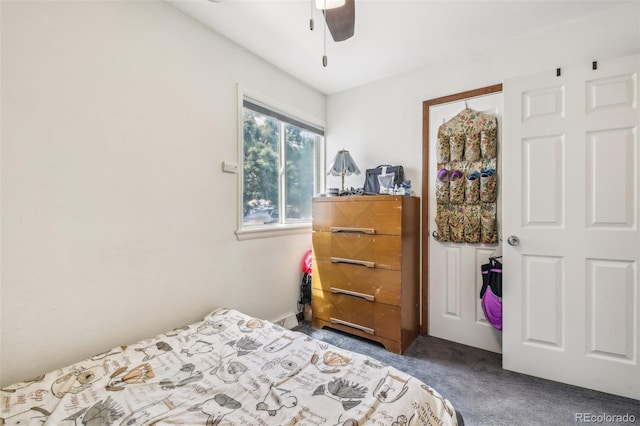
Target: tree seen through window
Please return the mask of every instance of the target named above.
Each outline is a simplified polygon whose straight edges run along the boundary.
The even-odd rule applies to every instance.
[[[290,224],[311,221],[311,203],[314,193],[316,173],[316,146],[322,139],[322,135],[301,126],[292,118],[293,123],[286,121],[287,117],[277,113],[272,114],[263,107],[253,108],[245,102],[243,117],[243,227]]]

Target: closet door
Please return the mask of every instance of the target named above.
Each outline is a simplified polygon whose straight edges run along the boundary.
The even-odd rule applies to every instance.
[[[429,182],[429,236],[428,259],[429,306],[428,315],[429,335],[457,342],[498,353],[502,351],[502,332],[494,329],[485,317],[480,303],[479,294],[482,286],[481,265],[488,262],[488,258],[494,254],[498,248],[498,244],[475,244],[444,242],[437,241],[431,234],[438,229],[435,223],[437,206],[436,199],[436,181],[435,176],[437,172],[436,147],[438,128],[445,121],[449,121],[467,107],[476,111],[496,116],[498,124],[498,151],[497,164],[498,186],[501,182],[500,157],[502,110],[502,93],[498,92],[461,101],[457,101],[431,106],[429,114],[429,171],[432,177]],[[498,225],[500,217],[498,197]]]
[[[504,82],[505,118],[503,129],[503,237],[504,241],[503,306],[503,365],[506,369],[632,398],[640,399],[640,290],[638,282],[638,264],[640,251],[639,218],[639,193],[638,86],[639,56],[599,62],[595,71],[592,65],[573,69],[562,69],[559,77],[555,71]]]

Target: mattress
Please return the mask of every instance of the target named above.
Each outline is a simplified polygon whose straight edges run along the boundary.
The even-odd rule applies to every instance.
[[[213,311],[201,321],[130,345],[123,345],[74,364],[26,381],[0,389],[0,424],[61,425],[326,425],[458,425],[455,408],[433,388],[408,374],[370,357],[341,348],[234,310],[221,308]]]

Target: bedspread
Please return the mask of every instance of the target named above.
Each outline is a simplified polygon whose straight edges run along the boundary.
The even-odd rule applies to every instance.
[[[456,425],[455,411],[449,402],[428,385],[409,375],[372,358],[337,347],[234,310],[217,309],[198,322],[131,345],[124,345],[28,381],[14,384],[0,390],[0,424],[97,425],[345,425]]]

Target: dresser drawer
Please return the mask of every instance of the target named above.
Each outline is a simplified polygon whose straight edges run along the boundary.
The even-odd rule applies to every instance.
[[[396,341],[401,341],[401,331],[400,308],[396,306],[372,302],[346,295],[331,293],[313,288],[312,293],[312,304],[313,316],[328,323],[345,327],[362,332],[368,335],[380,337]]]
[[[314,265],[312,273],[312,287],[321,290],[338,294],[347,294],[367,300],[393,305],[401,305],[401,271],[387,270],[371,268],[316,259]]]
[[[362,197],[327,197],[325,201],[321,198],[314,199],[313,208],[313,231],[354,232],[369,234],[401,235],[402,217],[401,213],[402,203],[399,197],[386,196],[388,200],[379,201],[379,197]]]
[[[352,259],[370,262],[373,262],[375,268],[386,269],[400,270],[401,264],[401,249],[402,241],[400,236],[380,235],[371,235],[355,233],[329,232],[314,232],[312,238],[314,255],[317,259],[330,260],[331,258],[338,259]]]

